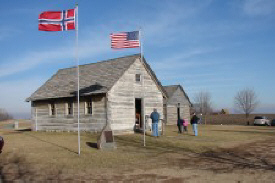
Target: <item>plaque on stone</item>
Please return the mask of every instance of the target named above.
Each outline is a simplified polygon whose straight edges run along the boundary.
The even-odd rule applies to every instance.
[[[113,136],[112,131],[104,131],[106,140],[106,143],[110,143],[113,142]]]

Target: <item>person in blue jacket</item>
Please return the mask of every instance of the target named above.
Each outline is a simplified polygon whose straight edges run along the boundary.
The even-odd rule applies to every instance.
[[[151,113],[150,117],[152,120],[152,132],[153,134],[151,135],[155,136],[159,136],[158,133],[158,124],[160,115],[159,114],[157,111],[156,107],[154,110],[155,111]]]

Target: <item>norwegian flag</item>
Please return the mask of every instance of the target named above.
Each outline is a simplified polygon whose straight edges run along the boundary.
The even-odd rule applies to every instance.
[[[75,9],[68,9],[70,10],[56,11],[48,11],[42,12],[39,16],[39,25],[38,29],[41,31],[57,31],[74,30],[75,28]]]

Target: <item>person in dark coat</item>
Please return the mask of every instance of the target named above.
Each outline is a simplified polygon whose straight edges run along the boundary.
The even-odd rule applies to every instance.
[[[152,120],[152,130],[153,134],[151,135],[155,136],[159,136],[158,133],[158,124],[160,115],[159,114],[157,111],[157,109],[154,109],[154,112],[151,113],[150,117]]]
[[[2,153],[2,149],[4,145],[4,141],[3,137],[0,136],[0,155]]]
[[[192,125],[195,136],[199,135],[198,134],[198,132],[197,125],[200,119],[200,118],[197,117],[196,113],[193,113],[193,116],[191,120],[191,125]]]
[[[178,128],[178,133],[182,133],[183,131],[183,120],[181,119],[179,113],[178,116],[177,124]]]

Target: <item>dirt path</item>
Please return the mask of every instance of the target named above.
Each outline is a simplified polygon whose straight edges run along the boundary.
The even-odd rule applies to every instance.
[[[21,165],[19,164],[20,160],[5,165],[2,172],[6,181],[23,180],[26,182],[48,181],[69,182],[79,182],[83,181],[94,182],[165,182],[169,183],[186,182],[266,182],[275,182],[275,140],[269,140],[246,144],[235,148],[224,148],[199,154],[191,153],[167,153],[158,155],[145,165],[139,165],[136,167],[125,166],[118,170],[118,169],[95,170],[77,173],[75,171],[65,170],[61,170],[58,172],[49,172],[44,174],[35,170],[30,170],[26,171],[26,166]],[[159,161],[161,157],[162,161]]]

